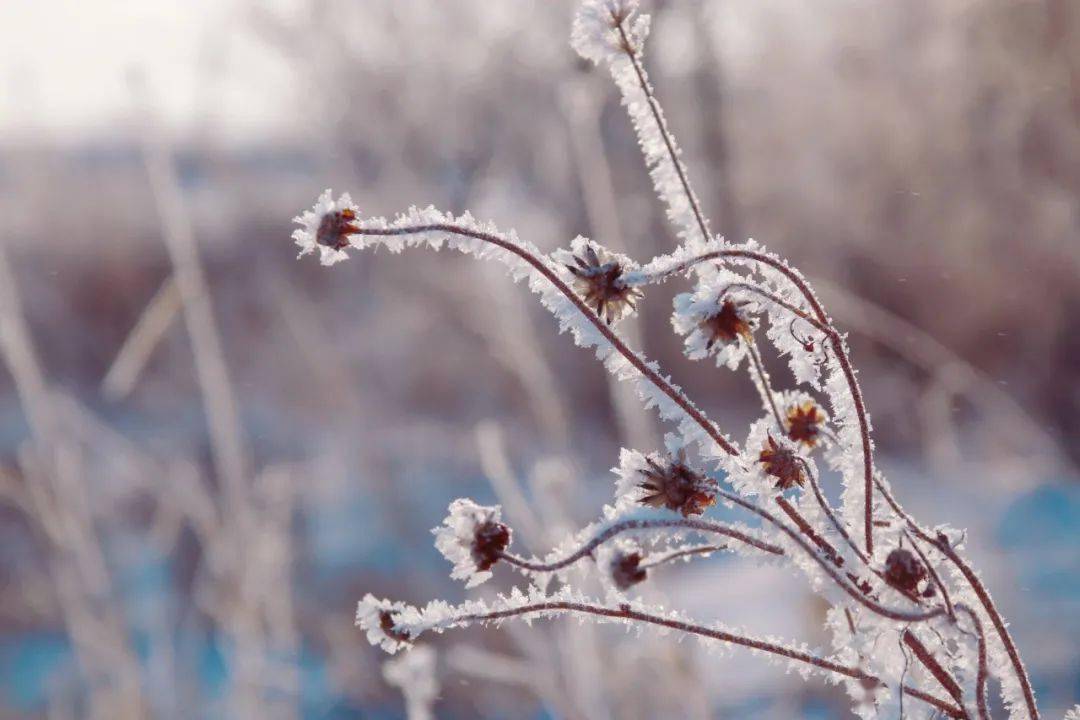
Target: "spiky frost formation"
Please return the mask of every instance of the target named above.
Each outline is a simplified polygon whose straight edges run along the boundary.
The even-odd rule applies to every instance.
[[[414,618],[416,610],[404,603],[378,599],[369,593],[359,602],[356,617],[356,625],[366,632],[367,639],[372,645],[380,647],[388,653],[393,654],[411,644],[411,634],[398,623],[403,619]]]
[[[391,220],[381,217],[367,217],[357,220],[358,232],[349,236],[349,248],[359,250],[383,247],[395,255],[409,248],[452,249],[479,259],[499,261],[505,265],[514,281],[526,281],[530,290],[540,296],[541,304],[556,317],[561,332],[569,331],[577,345],[592,349],[610,374],[620,380],[633,382],[646,409],[655,408],[662,419],[674,423],[681,446],[697,445],[702,457],[714,462],[721,469],[726,469],[732,458],[702,426],[700,411],[655,363],[638,353],[631,352],[636,363],[624,353],[618,351],[612,342],[552,281],[552,276],[571,286],[575,278],[560,260],[568,257],[564,250],[549,258],[531,243],[521,241],[515,232],[501,233],[493,224],[478,222],[468,213],[456,217],[429,207],[421,209],[413,207]],[[657,374],[680,400],[675,399],[647,377],[642,367]],[[488,235],[500,244],[479,238],[475,234]],[[347,256],[343,249],[341,257],[334,256],[334,262]],[[699,412],[699,418],[693,418],[691,411]]]
[[[663,508],[681,513],[685,517],[699,515],[715,503],[717,486],[715,481],[690,466],[683,452],[667,456],[658,454],[646,455],[637,451],[623,449],[620,454],[620,464],[612,470],[616,475],[616,508],[624,510],[636,506]]]
[[[481,506],[468,499],[460,498],[450,503],[448,516],[444,520],[442,525],[432,530],[436,537],[435,546],[453,565],[452,578],[466,581],[466,587],[471,588],[484,582],[492,576],[490,569],[501,557],[502,552],[509,546],[511,539],[510,529],[501,522],[501,506]]]
[[[785,391],[778,394],[777,398],[784,424],[783,430],[789,439],[811,449],[815,448],[827,441],[827,431],[828,415],[822,407],[810,394],[800,391]]]
[[[697,251],[712,239],[711,232],[699,209],[700,204],[688,183],[684,182],[687,172],[680,158],[681,151],[670,133],[661,107],[651,99],[652,89],[641,61],[645,39],[649,28],[649,16],[637,14],[637,0],[587,0],[580,5],[572,30],[572,45],[581,56],[596,63],[606,64],[622,95],[622,101],[629,114],[655,190],[665,205],[668,218],[676,228],[682,244]]]
[[[678,427],[666,442],[671,453],[696,445],[702,462],[726,471],[742,495],[763,497],[756,505],[717,489],[727,505],[752,511],[765,520],[764,542],[742,541],[804,571],[810,586],[832,605],[828,620],[837,652],[827,663],[849,663],[841,674],[861,716],[925,717],[931,710],[904,700],[903,681],[920,688],[939,687],[923,664],[913,662],[902,645],[906,632],[918,633],[923,646],[943,661],[965,690],[959,714],[976,717],[970,698],[976,679],[985,677],[981,638],[986,637],[986,669],[1001,682],[1003,700],[1013,718],[1027,717],[1023,667],[1010,649],[1004,624],[975,574],[957,558],[961,538],[931,531],[929,536],[899,509],[871,461],[870,424],[860,399],[844,336],[835,330],[800,273],[753,241],[734,246],[712,238],[640,59],[649,22],[630,0],[584,0],[574,23],[574,45],[584,57],[607,64],[622,93],[656,189],[683,241],[678,249],[639,268],[627,259],[612,262],[581,237],[573,243],[568,264],[564,252],[545,257],[532,246],[465,215],[459,218],[416,207],[391,221],[380,218],[360,220],[347,195],[335,202],[328,190],[297,222],[303,226],[292,235],[304,255],[318,247],[324,265],[344,259],[346,249],[382,246],[395,253],[412,246],[443,247],[504,262],[515,280],[524,280],[580,346],[592,348],[613,376],[634,381],[643,400]],[[364,597],[356,617],[372,642],[394,652],[425,631],[574,612],[609,621],[677,627],[673,616],[637,603],[584,607],[588,600],[566,587],[549,596],[541,587],[553,575],[568,584],[570,564],[554,562],[577,549],[577,559],[595,558],[615,587],[636,583],[647,559],[636,548],[657,542],[656,529],[672,529],[672,518],[694,529],[668,533],[674,540],[708,523],[675,516],[697,506],[678,491],[706,476],[638,454],[620,465],[638,465],[632,484],[624,472],[616,508],[604,508],[604,518],[560,544],[546,563],[529,570],[529,561],[507,556],[538,585],[500,597],[490,606],[475,601],[454,608],[438,600],[421,609]],[[807,492],[778,494],[818,477],[810,453],[818,443],[825,410],[781,393],[777,412],[755,423],[742,453],[656,367],[628,349],[608,324],[625,315],[636,288],[693,272],[701,281],[694,292],[680,296],[673,320],[693,358],[715,354],[719,365],[737,367],[759,322],[800,383],[827,396],[831,416],[825,460],[843,476],[842,512],[836,520],[813,485]],[[476,585],[509,544],[509,529],[475,504],[438,530],[458,576]],[[913,531],[952,594],[956,617],[935,600],[912,598],[908,589],[917,571],[878,544],[868,561],[844,529],[866,528],[869,547],[871,519],[886,518],[881,534]],[[801,656],[799,670],[822,666],[798,651],[774,645],[769,652],[790,658]],[[713,627],[697,626],[692,632],[747,645]],[[871,479],[881,488],[882,502],[872,509],[865,494]],[[624,544],[602,545],[629,528]],[[782,508],[779,522],[760,507]]]
[[[574,19],[571,32],[571,45],[583,57],[595,63],[611,62],[625,55],[627,48],[640,53],[649,30],[649,16],[637,14],[639,4],[637,0],[586,0],[580,4]],[[625,33],[627,42],[622,38]]]
[[[587,305],[610,325],[633,313],[637,302],[643,295],[642,291],[626,284],[625,275],[637,269],[637,264],[628,257],[606,249],[579,235],[572,242],[570,251],[558,251],[552,255],[560,261],[573,277],[573,287]]]
[[[675,297],[672,324],[677,333],[684,336],[684,352],[688,358],[696,360],[714,355],[716,365],[735,370],[748,353],[748,344],[758,323],[757,316],[761,306],[753,297],[731,286],[743,282],[736,274],[720,270],[716,278],[701,282],[692,293],[682,293]]]
[[[320,195],[313,208],[292,219],[303,227],[293,231],[292,238],[300,248],[299,257],[319,249],[321,262],[326,267],[348,258],[343,249],[349,245],[349,237],[358,231],[358,210],[347,193],[334,201],[331,189],[327,189]]]
[[[745,495],[770,497],[781,491],[804,486],[807,480],[804,464],[810,461],[805,447],[786,438],[776,427],[773,418],[766,416],[751,425],[745,447],[749,460],[738,474],[733,477],[733,482],[740,493]]]

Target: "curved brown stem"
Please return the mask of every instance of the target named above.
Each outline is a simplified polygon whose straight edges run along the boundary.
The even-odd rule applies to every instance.
[[[528,571],[545,573],[557,571],[591,555],[594,550],[618,535],[626,532],[664,528],[676,528],[721,535],[756,548],[773,555],[784,555],[783,549],[777,546],[720,523],[692,518],[673,518],[652,520],[625,520],[605,529],[586,542],[579,548],[562,559],[546,563],[525,559],[504,551],[500,554],[500,558],[511,564]]]
[[[784,432],[784,423],[775,400],[769,377],[765,370],[755,340],[748,332],[747,335],[742,337],[742,341],[746,344],[748,353],[751,359],[752,366],[757,379],[757,384],[764,401],[774,418],[780,431]]]
[[[650,367],[637,353],[630,349],[606,323],[544,262],[518,245],[496,235],[448,223],[432,224],[393,228],[362,228],[355,234],[373,236],[397,236],[436,231],[470,237],[503,248],[524,260],[546,279],[573,304],[613,347],[622,356],[651,383],[670,399],[697,424],[729,455],[737,457],[738,451],[720,432],[712,422],[679,390],[666,381],[658,372]]]
[[[919,622],[946,615],[945,608],[935,608],[920,612],[910,612],[887,607],[861,593],[858,588],[852,586],[836,569],[832,563],[828,562],[797,532],[767,510],[734,494],[717,488],[717,495],[755,514],[776,527],[790,538],[850,597],[860,604],[883,617],[903,622]]]
[[[729,549],[727,545],[697,545],[699,546],[681,547],[662,554],[648,556],[639,564],[639,568],[644,569],[648,569],[672,562],[678,559],[695,555],[705,555]]]
[[[960,686],[952,676],[937,660],[921,640],[909,630],[905,630],[902,636],[903,641],[913,652],[915,656],[953,698],[959,706],[963,706],[963,695]]]
[[[674,146],[674,142],[667,128],[666,123],[638,55],[634,50],[625,31],[622,19],[613,14],[613,19],[619,32],[623,49],[634,69],[640,89],[646,98],[650,111],[663,141],[670,160],[673,165],[683,191],[690,205],[703,240],[707,242],[710,237],[710,232],[697,198],[690,185],[685,168]]]
[[[681,263],[654,277],[657,280],[686,272],[696,265],[714,260],[737,257],[768,265],[782,274],[793,284],[809,305],[816,320],[814,326],[822,331],[828,339],[852,396],[860,431],[864,470],[864,533],[867,556],[873,554],[873,528],[872,501],[875,484],[873,468],[872,445],[865,403],[841,335],[832,325],[822,306],[804,279],[783,262],[764,253],[740,248],[725,248],[701,254]]]
[[[972,622],[977,635],[978,645],[978,664],[976,684],[976,699],[980,720],[990,720],[987,705],[987,687],[988,675],[986,641],[981,622],[974,611],[964,605],[958,605],[957,609],[966,614]]]
[[[875,686],[883,685],[880,679],[856,667],[846,666],[831,660],[775,643],[739,635],[721,630],[635,610],[628,605],[612,608],[575,602],[556,601],[534,603],[514,608],[483,613],[467,614],[455,619],[452,623],[489,622],[539,613],[560,612],[573,612],[608,618],[624,619],[659,626],[748,648],[812,666],[824,671],[834,673]],[[912,687],[904,686],[904,691],[955,718],[965,718],[963,710],[949,702]]]

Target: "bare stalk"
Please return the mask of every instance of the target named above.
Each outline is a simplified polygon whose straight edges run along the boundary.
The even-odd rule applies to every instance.
[[[464,624],[474,622],[490,622],[542,613],[559,612],[579,613],[608,618],[624,619],[663,627],[740,646],[812,666],[823,671],[862,681],[873,686],[884,685],[880,679],[856,667],[848,666],[787,646],[667,617],[659,616],[635,610],[628,605],[612,608],[576,602],[548,601],[484,613],[465,614],[453,619],[451,624]],[[904,691],[955,718],[964,718],[965,714],[962,709],[946,701],[912,687],[904,686]]]
[[[363,228],[357,234],[373,236],[400,236],[435,231],[470,237],[502,248],[521,258],[547,279],[553,286],[573,304],[613,347],[622,356],[651,383],[677,405],[697,424],[729,455],[737,457],[738,451],[720,432],[712,422],[679,390],[674,387],[623,342],[615,332],[544,262],[518,245],[496,235],[448,223],[439,223],[397,228]]]
[[[783,555],[784,551],[780,547],[766,542],[721,523],[691,518],[675,518],[651,520],[627,520],[619,522],[605,529],[586,542],[579,548],[562,559],[547,563],[528,560],[506,552],[501,553],[501,558],[518,567],[533,572],[554,572],[591,555],[594,550],[618,535],[628,532],[664,528],[684,529],[724,536],[751,546],[774,555]]]

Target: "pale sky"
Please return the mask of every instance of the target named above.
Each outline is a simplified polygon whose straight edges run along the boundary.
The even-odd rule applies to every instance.
[[[66,139],[108,134],[134,110],[129,80],[134,71],[143,74],[158,114],[170,128],[182,133],[211,116],[217,132],[246,135],[280,131],[296,118],[289,112],[287,87],[294,81],[284,60],[250,35],[245,14],[251,0],[0,0],[0,140],[41,135]]]

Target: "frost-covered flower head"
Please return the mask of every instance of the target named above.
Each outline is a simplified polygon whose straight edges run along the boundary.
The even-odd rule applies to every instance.
[[[734,478],[736,487],[743,493],[749,495],[769,495],[796,487],[803,487],[807,480],[808,448],[800,443],[793,442],[777,428],[773,417],[763,417],[751,425],[745,445],[747,456],[753,460]]]
[[[691,359],[701,359],[715,354],[717,364],[735,370],[747,352],[748,343],[758,324],[756,317],[760,306],[752,299],[730,289],[731,280],[738,281],[737,275],[724,271],[717,276],[717,280],[700,284],[694,292],[679,294],[674,301],[675,310],[671,320],[675,331],[684,336],[684,353]]]
[[[789,439],[799,443],[808,448],[814,448],[821,442],[828,416],[817,401],[807,393],[799,391],[781,393],[780,399],[783,411],[784,429]]]
[[[914,553],[904,548],[897,548],[891,550],[885,561],[885,571],[884,578],[893,587],[909,594],[918,594],[920,584],[927,580],[928,573],[923,563]]]
[[[637,451],[623,450],[620,456],[620,465],[613,471],[618,475],[617,486],[617,507],[624,508],[634,505],[640,505],[677,511],[685,517],[701,514],[716,501],[716,483],[689,465],[683,452],[665,456],[659,454],[645,455]]]
[[[637,300],[644,295],[639,289],[626,285],[624,275],[638,267],[629,258],[607,250],[580,236],[573,241],[569,254],[564,252],[560,258],[569,272],[573,275],[574,291],[610,325],[635,311]]]
[[[451,503],[448,516],[444,519],[443,524],[432,531],[436,535],[435,546],[454,566],[451,576],[456,579],[466,580],[466,587],[473,587],[482,583],[492,576],[490,569],[501,557],[511,541],[511,532],[509,527],[501,522],[501,506],[481,506],[468,499],[460,498]]]
[[[638,550],[626,552],[617,549],[609,563],[608,571],[613,582],[618,589],[624,591],[644,581],[648,575],[645,568],[641,567],[642,555]]]
[[[410,637],[408,633],[396,629],[398,615],[410,609],[404,603],[378,599],[368,593],[359,604],[356,617],[356,625],[366,632],[368,642],[375,646],[380,646],[390,654],[410,645]]]
[[[580,5],[574,20],[571,35],[571,44],[581,56],[596,63],[608,60],[615,56],[629,52],[639,53],[649,32],[649,15],[637,15],[639,0],[587,0]]]
[[[299,257],[308,254],[318,248],[320,252],[320,262],[327,266],[348,258],[343,249],[350,244],[348,236],[359,232],[360,228],[355,223],[358,216],[358,211],[347,192],[335,201],[329,188],[321,194],[312,210],[308,210],[293,218],[293,222],[303,226],[293,231],[292,237],[300,249]]]
[[[764,446],[759,453],[759,460],[765,473],[775,479],[775,487],[780,490],[786,490],[797,486],[802,488],[806,482],[806,474],[799,456],[796,451],[781,440],[780,442],[769,433]]]

